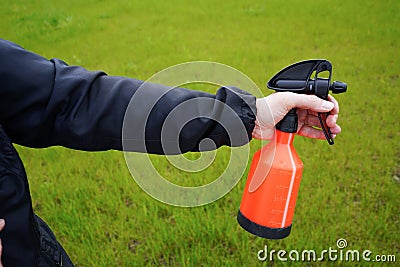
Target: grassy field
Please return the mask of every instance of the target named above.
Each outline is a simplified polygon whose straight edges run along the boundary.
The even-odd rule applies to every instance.
[[[3,0],[0,9],[0,37],[17,43],[48,58],[60,58],[72,65],[77,64],[92,70],[102,69],[111,75],[121,75],[144,79],[171,65],[194,60],[210,60],[230,65],[247,74],[268,95],[265,84],[270,77],[288,64],[308,58],[328,58],[334,65],[333,79],[348,82],[348,93],[336,96],[342,106],[339,121],[343,131],[332,147],[325,142],[296,137],[295,146],[304,163],[304,171],[291,235],[284,240],[272,241],[254,237],[237,226],[236,217],[246,179],[246,173],[230,193],[213,204],[195,208],[182,208],[169,206],[155,200],[142,191],[129,174],[122,152],[112,151],[93,153],[76,151],[58,147],[38,150],[17,146],[26,167],[36,211],[49,223],[77,266],[282,266],[282,262],[258,261],[256,253],[267,245],[270,250],[322,250],[336,247],[338,238],[347,239],[348,249],[363,251],[367,249],[376,254],[395,255],[400,262],[400,125],[399,121],[400,79],[400,1],[245,1],[141,1],[133,0],[43,1]],[[188,180],[191,185],[200,185],[217,177],[228,160],[229,148],[221,148],[212,166],[200,174],[193,175],[177,171],[165,172],[171,179]],[[152,158],[160,170],[169,170],[168,162],[160,155]],[[326,260],[318,265],[335,266],[346,262],[330,262]],[[253,139],[251,143],[252,152],[259,148],[260,142]],[[197,155],[193,153],[186,157],[195,159]],[[354,264],[364,266],[366,261]]]

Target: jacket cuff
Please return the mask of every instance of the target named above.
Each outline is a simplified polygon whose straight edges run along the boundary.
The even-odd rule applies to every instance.
[[[247,144],[252,138],[252,134],[255,124],[257,110],[256,109],[256,97],[251,94],[236,87],[230,86],[226,86],[219,89],[216,95],[217,99],[222,101],[232,109],[239,117],[243,124],[238,126],[234,119],[227,116],[218,123],[208,137],[212,139],[218,147],[224,145],[235,147]],[[229,129],[234,129],[235,133],[230,135],[222,125],[230,125]],[[246,132],[246,134],[238,134],[236,133],[243,130],[243,125]]]
[[[248,138],[247,142],[251,141],[252,137],[252,133],[254,129],[257,111],[256,108],[256,97],[249,93],[238,88],[234,87],[228,87],[236,97],[238,102],[235,106],[234,102],[232,106],[229,101],[227,104],[229,105],[235,110],[241,119],[246,129]]]

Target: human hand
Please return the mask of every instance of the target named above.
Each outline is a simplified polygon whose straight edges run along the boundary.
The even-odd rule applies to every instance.
[[[0,267],[3,267],[3,265],[1,261],[2,252],[3,246],[2,248],[1,238],[0,241]],[[0,231],[4,228],[5,224],[5,223],[4,219],[0,219]]]
[[[278,92],[256,100],[257,115],[256,118],[255,127],[252,134],[254,138],[266,140],[272,139],[275,129],[275,125],[293,108],[297,108],[298,120],[298,125],[297,134],[311,138],[321,139],[325,139],[325,136],[322,130],[313,127],[321,127],[318,117],[318,112],[330,112],[326,119],[326,125],[330,128],[333,138],[342,131],[341,130],[340,126],[336,124],[339,111],[339,106],[337,101],[332,96],[328,96],[328,101],[321,99],[314,95],[306,95],[289,92]]]

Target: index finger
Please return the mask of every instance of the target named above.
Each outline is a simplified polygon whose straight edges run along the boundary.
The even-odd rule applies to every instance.
[[[334,104],[334,108],[330,111],[330,114],[335,115],[337,115],[339,112],[339,104],[335,98],[331,95],[328,95],[328,100]]]

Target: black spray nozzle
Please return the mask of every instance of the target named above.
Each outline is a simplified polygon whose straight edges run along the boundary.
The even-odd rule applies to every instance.
[[[283,91],[289,91],[301,94],[310,94],[319,96],[321,98],[326,99],[328,95],[329,91],[330,91],[334,94],[342,93],[347,91],[347,84],[343,82],[337,81],[330,83],[329,79],[323,78],[317,78],[317,80],[313,79],[305,80],[276,80],[274,84],[275,86],[274,90],[282,92]]]
[[[320,59],[316,59],[314,60],[308,60],[295,63],[285,68],[276,74],[267,84],[268,88],[272,89],[278,92],[292,92],[302,94],[312,94],[326,100],[330,91],[334,94],[342,93],[347,91],[347,84],[343,82],[337,81],[331,83],[332,69],[332,65],[328,60]],[[319,113],[319,119],[326,138],[329,144],[333,144],[334,142],[330,130],[326,125],[324,121],[326,113],[325,115]],[[282,123],[277,123],[277,129],[282,130],[280,125],[289,125],[284,121],[288,120],[290,116],[285,116]],[[321,72],[328,73],[327,78],[318,77]],[[292,123],[292,128],[295,127],[294,123]],[[292,118],[289,119],[293,122]],[[296,127],[297,129],[297,121],[296,123]]]
[[[303,94],[311,94],[316,95],[321,98],[326,99],[330,91],[335,94],[339,93],[346,92],[347,88],[346,83],[336,81],[331,84],[332,65],[328,60],[320,59],[309,60],[298,62],[287,67],[276,74],[267,84],[268,88],[272,89],[278,92],[288,91]],[[321,72],[328,72],[328,78],[324,78],[318,77]]]

